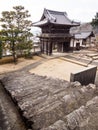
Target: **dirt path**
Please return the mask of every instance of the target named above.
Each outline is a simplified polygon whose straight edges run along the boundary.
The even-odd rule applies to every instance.
[[[19,114],[15,105],[12,101],[8,94],[7,94],[1,84],[0,82],[0,130],[27,130]]]

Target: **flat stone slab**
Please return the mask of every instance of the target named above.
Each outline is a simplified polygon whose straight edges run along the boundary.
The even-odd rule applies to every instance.
[[[85,56],[91,57],[91,58],[95,56],[98,56],[98,54],[96,53],[92,53],[94,54],[88,54]]]
[[[97,60],[98,58],[98,56],[94,56],[93,59],[93,60]]]

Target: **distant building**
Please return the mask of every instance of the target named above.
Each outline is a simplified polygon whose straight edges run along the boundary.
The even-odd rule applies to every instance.
[[[88,47],[91,46],[92,42],[93,44],[94,37],[95,37],[93,32],[91,31],[89,32],[83,32],[75,34],[74,35],[74,36],[71,40],[70,46],[73,48],[73,47],[77,50],[79,50],[84,47]]]
[[[37,27],[40,27],[42,30],[42,34],[40,36],[41,52],[47,54],[47,55],[51,55],[54,47],[56,44],[57,48],[57,51],[60,52],[65,52],[70,50],[70,41],[72,37],[69,32],[71,27],[77,26],[81,25],[77,22],[72,21],[67,17],[67,13],[65,12],[60,12],[46,9],[45,8],[42,16],[39,22],[34,23],[33,25]]]
[[[71,43],[70,44],[71,48],[77,49],[78,50],[85,47],[90,47],[95,46],[96,39],[95,34],[95,32],[91,24],[92,23],[82,23],[80,26],[71,28],[70,30],[70,34],[73,35],[74,38],[71,39]]]

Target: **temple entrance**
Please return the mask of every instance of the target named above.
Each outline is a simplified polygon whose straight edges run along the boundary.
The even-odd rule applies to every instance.
[[[80,42],[76,43],[76,50],[80,50],[80,43],[78,43]]]
[[[57,52],[62,52],[60,53],[64,52],[68,52],[70,49],[70,43],[68,42],[61,42],[57,43]]]
[[[56,44],[57,46],[57,52],[63,53],[64,52],[68,52],[70,48],[70,41],[72,36],[70,34],[70,28],[75,26],[79,26],[81,24],[76,22],[75,22],[69,19],[66,14],[65,12],[62,12],[50,10],[44,9],[44,11],[40,20],[40,21],[37,22],[33,24],[34,26],[39,27],[42,29],[42,34],[39,36],[40,40],[41,48],[41,52],[45,54],[50,55],[52,54],[52,50],[53,52]]]
[[[66,39],[68,40],[61,38],[63,39],[59,38],[61,39],[54,38],[48,39],[50,38],[45,39],[47,38],[41,38],[41,52],[45,54],[50,55],[53,53],[60,52],[58,53],[62,53],[70,51],[70,39]]]
[[[70,43],[68,42],[64,42],[63,45],[63,52],[68,52],[70,49]]]

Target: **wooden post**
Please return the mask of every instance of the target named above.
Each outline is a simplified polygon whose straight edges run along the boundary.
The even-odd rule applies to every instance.
[[[73,52],[74,50],[74,37],[73,39]]]
[[[41,39],[40,47],[42,54],[43,52],[43,39]]]
[[[52,53],[52,42],[50,42],[49,45],[49,55],[53,54]]]
[[[64,52],[64,45],[65,44],[61,43],[62,47],[61,52]]]
[[[46,46],[46,53],[48,56],[48,41],[47,39]]]
[[[44,39],[43,41],[43,54],[44,52]]]

